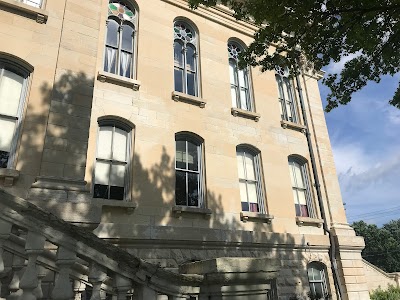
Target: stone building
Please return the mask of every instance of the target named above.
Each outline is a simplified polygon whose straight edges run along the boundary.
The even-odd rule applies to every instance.
[[[90,299],[166,299],[304,299],[308,294],[329,295],[334,299],[359,300],[370,299],[361,254],[365,242],[349,227],[344,211],[317,82],[323,74],[314,71],[299,63],[297,78],[289,78],[287,69],[277,66],[276,71],[261,72],[258,68],[238,68],[238,55],[251,41],[256,28],[253,24],[236,21],[225,7],[191,9],[184,0],[0,0],[0,255],[1,298],[10,299]]]

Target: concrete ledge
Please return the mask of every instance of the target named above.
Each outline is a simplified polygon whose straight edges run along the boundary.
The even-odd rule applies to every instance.
[[[300,216],[296,217],[296,224],[300,226],[316,226],[321,227],[324,222],[322,219],[313,218],[307,217],[298,217]]]
[[[258,222],[262,222],[270,224],[274,216],[268,214],[264,214],[253,212],[242,212],[241,211],[240,216],[241,221],[245,222],[250,221]]]
[[[306,127],[303,125],[296,123],[288,121],[282,120],[281,123],[281,127],[285,129],[287,129],[287,128],[295,130],[300,131],[303,133],[307,132],[306,131]]]
[[[37,188],[53,190],[64,190],[73,191],[88,192],[90,191],[86,187],[87,182],[83,180],[78,180],[69,178],[59,177],[43,176],[40,176],[36,177],[36,182],[32,183],[32,188]]]
[[[4,178],[4,186],[8,187],[13,186],[15,180],[19,178],[20,173],[18,170],[5,168],[0,168],[0,178]]]
[[[179,217],[184,213],[197,214],[202,215],[206,218],[210,217],[212,213],[211,209],[195,207],[185,206],[174,206],[172,209],[173,214],[177,217]]]
[[[121,76],[111,73],[103,71],[99,71],[97,77],[98,80],[102,82],[108,82],[127,87],[131,88],[136,91],[139,90],[141,84],[140,81],[133,79]]]
[[[187,102],[198,106],[201,108],[204,108],[206,104],[206,101],[202,98],[194,96],[175,91],[173,91],[172,94],[172,99],[177,102],[179,101],[183,102]]]
[[[9,8],[17,12],[25,14],[36,19],[36,22],[42,24],[47,22],[48,16],[49,15],[48,11],[44,10],[45,9],[38,8],[13,0],[0,0],[0,6],[4,6]]]
[[[232,107],[231,110],[232,115],[236,117],[238,116],[247,118],[252,119],[256,122],[258,122],[260,118],[261,115],[255,112],[245,110],[238,108],[236,108]]]

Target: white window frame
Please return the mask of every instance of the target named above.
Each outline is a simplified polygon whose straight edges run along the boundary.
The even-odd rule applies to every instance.
[[[41,0],[37,1],[38,2],[40,3],[35,3],[37,2],[34,0],[17,0],[17,1],[28,5],[34,7],[38,8],[42,8],[45,0]]]
[[[200,86],[199,65],[198,34],[196,30],[190,25],[186,21],[178,19],[174,21],[174,57],[174,91],[179,92],[190,95],[196,97],[200,97]],[[175,31],[177,25],[183,25],[191,32],[192,36],[192,40],[187,40],[181,37],[179,37]],[[175,43],[181,44],[182,50],[182,66],[175,60]],[[194,71],[189,66],[187,56],[187,51],[188,47],[194,48]],[[176,80],[175,71],[178,70],[182,72],[182,91],[178,91],[175,87],[176,87]],[[194,80],[194,94],[188,94],[188,82],[189,74],[193,74]]]
[[[204,156],[204,142],[201,138],[190,133],[177,133],[175,136],[175,172],[179,171],[185,173],[186,185],[185,184],[186,190],[185,194],[186,198],[186,203],[185,205],[177,203],[177,199],[175,196],[175,204],[178,206],[182,206],[202,208],[206,208],[205,197],[205,179]],[[188,173],[193,173],[198,174],[198,206],[189,205],[188,192]],[[197,150],[198,162],[197,160],[198,167],[198,171],[190,170],[188,167],[188,141],[197,146]],[[186,161],[186,168],[178,168],[177,165],[176,155],[177,151],[176,145],[177,141],[185,141]],[[176,183],[175,185],[175,194],[176,192]],[[175,178],[176,181],[176,175]]]
[[[277,84],[278,90],[278,97],[280,106],[281,116],[281,120],[296,123],[300,123],[297,106],[296,95],[293,81],[290,77],[290,73],[288,67],[275,66],[275,76]]]
[[[300,215],[296,212],[296,216],[301,217],[305,217],[316,218],[316,215],[314,207],[313,198],[310,179],[309,174],[307,161],[305,159],[295,156],[289,156],[288,161],[289,167],[289,171],[293,175],[294,185],[292,182],[292,189],[295,193],[297,195],[294,199],[294,205],[301,205],[299,200],[298,191],[301,191],[305,193],[306,206],[307,210],[308,216],[303,215],[300,207],[299,209]],[[304,187],[299,186],[297,182],[295,168],[297,167],[300,169],[302,177],[304,183]]]
[[[251,212],[250,208],[250,204],[248,192],[248,182],[256,183],[256,189],[258,209],[258,213],[263,214],[267,214],[267,205],[266,207],[263,179],[262,164],[261,157],[261,153],[245,145],[240,145],[236,147],[236,157],[239,164],[239,156],[242,158],[243,168],[246,178],[238,178],[240,182],[246,183],[246,191],[248,207],[248,210],[243,210],[243,206],[241,211]],[[245,160],[244,158],[246,154],[250,154],[253,158],[253,163],[255,175],[255,180],[250,180],[247,178],[246,169],[247,171]],[[241,203],[243,202],[242,199],[240,199]]]
[[[233,74],[233,83],[230,77],[231,94],[232,106],[240,109],[255,112],[255,108],[254,101],[252,93],[252,85],[251,74],[249,66],[245,68],[240,70],[238,65],[239,61],[239,54],[244,51],[244,47],[240,44],[234,41],[229,41],[227,45],[228,49],[229,63],[229,72]],[[240,86],[239,71],[243,71],[244,78],[243,79],[244,83],[244,87]],[[246,99],[242,99],[241,91],[244,91]],[[235,92],[235,98],[233,97],[232,90],[236,91]],[[243,100],[246,104],[246,107],[242,106]],[[232,50],[233,48],[237,48],[233,51]]]
[[[312,295],[316,295],[316,286],[319,285],[323,293],[319,299],[328,299],[325,297],[329,295],[329,290],[327,282],[327,278],[326,267],[324,264],[317,262],[310,262],[307,267],[307,271],[308,279],[310,287],[310,292]],[[314,272],[318,272],[320,274],[318,274],[321,279],[315,279]]]
[[[25,108],[29,81],[30,72],[16,63],[6,60],[0,58],[0,82],[2,78],[5,70],[12,72],[24,78],[24,81],[21,89],[21,93],[19,101],[18,108],[16,115],[14,116],[0,114],[0,118],[11,120],[15,121],[15,128],[13,133],[12,140],[10,147],[8,159],[6,167],[8,169],[14,169],[16,164],[16,154],[21,133],[21,130]]]
[[[98,129],[96,143],[97,143],[96,150],[95,162],[92,174],[93,181],[92,184],[92,191],[94,199],[103,199],[117,201],[127,201],[131,200],[131,172],[132,151],[133,129],[132,127],[116,119],[102,119],[98,121]],[[107,198],[101,197],[95,197],[95,187],[96,183],[95,172],[97,162],[106,162],[111,164],[109,165],[125,165],[124,186],[124,192],[123,199],[114,199],[110,198],[110,179],[109,177],[108,189],[108,193]],[[118,128],[126,132],[127,132],[126,161],[114,160],[112,152],[113,144],[113,139],[115,128]],[[100,127],[109,127],[113,128],[113,131],[111,143],[111,159],[103,159],[98,157],[98,153],[100,146],[99,141]],[[111,168],[110,172],[109,176],[111,176]]]
[[[138,11],[136,8],[129,4],[125,1],[109,1],[108,5],[114,3],[121,4],[128,8],[134,13],[134,17],[132,21],[122,19],[108,12],[108,17],[106,23],[106,29],[104,47],[103,70],[106,72],[114,74],[122,77],[134,79],[136,78],[137,44],[137,35]],[[127,51],[122,49],[122,44],[123,26],[127,25],[133,28],[132,36],[132,52]],[[109,25],[110,27],[110,21],[116,22],[118,26],[117,47],[107,44],[108,30]],[[121,61],[122,53],[129,53],[131,57],[130,72],[129,76],[121,75],[120,73]],[[115,58],[115,73],[110,68],[106,69],[107,49],[111,48],[116,51]]]

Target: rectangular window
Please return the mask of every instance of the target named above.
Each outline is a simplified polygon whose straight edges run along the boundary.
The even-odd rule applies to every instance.
[[[42,2],[42,0],[23,0],[20,2],[22,2],[26,4],[34,7],[41,8]]]

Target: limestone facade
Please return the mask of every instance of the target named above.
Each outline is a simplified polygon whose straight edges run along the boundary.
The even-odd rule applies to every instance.
[[[29,71],[20,132],[14,136],[17,144],[13,164],[0,169],[0,187],[8,193],[26,199],[74,224],[87,227],[100,237],[147,261],[176,272],[182,272],[182,266],[194,262],[226,258],[266,258],[278,261],[280,268],[276,280],[276,298],[283,300],[307,295],[310,289],[307,267],[312,261],[325,265],[327,289],[334,299],[338,299],[332,264],[337,264],[337,278],[343,299],[356,300],[370,299],[361,256],[363,239],[355,236],[346,219],[317,82],[321,74],[304,70],[299,78],[300,86],[296,86],[296,104],[299,115],[298,124],[282,122],[277,84],[274,71],[261,72],[258,68],[249,69],[250,92],[254,107],[253,111],[241,111],[232,107],[227,45],[231,39],[249,45],[256,27],[251,24],[237,21],[223,8],[200,8],[193,12],[183,0],[148,0],[124,1],[137,11],[134,51],[134,75],[129,78],[104,72],[105,45],[109,2],[105,0],[47,0],[38,8],[13,0],[0,0],[0,62],[12,61]],[[132,128],[125,201],[93,198],[94,178],[98,145],[99,119],[119,120]],[[188,131],[203,139],[204,205],[199,208],[177,207],[175,200],[175,134]],[[197,33],[198,93],[196,97],[174,92],[174,20],[182,20],[191,25]],[[237,145],[250,145],[259,151],[262,189],[266,209],[262,215],[242,212],[236,149]],[[305,159],[309,174],[311,204],[315,212],[314,218],[296,217],[288,159],[292,154]],[[314,173],[319,179],[322,198],[318,201]],[[315,161],[314,171],[307,139],[309,133]],[[304,112],[300,110],[299,91],[304,99]],[[230,295],[228,299],[251,299]],[[308,121],[308,128],[304,127],[303,113]],[[329,258],[332,251],[335,260]]]

